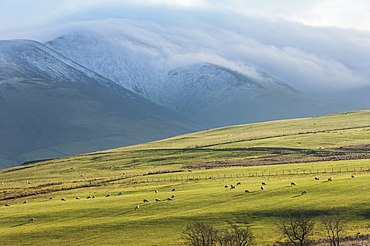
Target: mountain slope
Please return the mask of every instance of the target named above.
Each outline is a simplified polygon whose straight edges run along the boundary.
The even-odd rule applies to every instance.
[[[0,153],[1,167],[9,167],[27,160],[65,156],[145,142],[192,131],[201,127],[177,114],[117,85],[109,80],[81,66],[50,50],[39,43],[27,41],[0,42],[0,113]]]
[[[185,65],[169,65],[161,60],[169,59],[163,52],[149,42],[144,43],[140,40],[123,33],[113,25],[104,33],[87,29],[80,32],[60,37],[47,43],[48,47],[55,50],[78,63],[83,65],[103,75],[122,86],[168,108],[190,117],[210,128],[220,126],[279,119],[322,115],[342,111],[367,108],[359,105],[349,104],[336,104],[328,101],[310,97],[296,90],[265,72],[250,65],[243,64],[245,73],[238,72],[230,68],[214,64],[201,62]]]

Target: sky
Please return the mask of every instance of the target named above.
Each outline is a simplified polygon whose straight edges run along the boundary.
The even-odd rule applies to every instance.
[[[359,88],[370,85],[369,75],[370,55],[370,1],[366,0],[196,0],[55,0],[0,0],[0,39],[33,39],[41,42],[45,42],[69,32],[74,32],[90,23],[107,20],[120,19],[125,23],[119,30],[138,41],[153,45],[158,44],[156,48],[161,52],[161,58],[176,63],[195,61],[214,62],[243,72],[243,63],[252,65],[264,70],[303,92],[314,94],[338,92],[352,88]]]

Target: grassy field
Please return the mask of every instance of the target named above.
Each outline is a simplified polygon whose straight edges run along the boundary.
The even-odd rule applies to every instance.
[[[318,222],[321,215],[334,210],[343,212],[350,219],[346,235],[369,234],[370,196],[368,189],[370,182],[370,159],[368,155],[370,142],[370,111],[358,111],[321,117],[267,122],[214,129],[167,139],[156,142],[59,159],[36,162],[0,171],[0,198],[0,245],[87,245],[182,245],[181,232],[189,222],[207,222],[218,228],[227,228],[230,222],[239,225],[250,224],[259,246],[286,240],[277,233],[274,223],[285,210],[302,210]],[[317,232],[312,238],[325,237],[317,222]],[[234,190],[223,187],[241,182]],[[266,182],[265,190],[261,190],[261,182]],[[35,222],[27,223],[29,218],[35,218]],[[334,177],[334,181],[328,181],[327,177]],[[301,195],[302,190],[307,190],[307,194]],[[297,186],[291,186],[290,182],[296,182]],[[175,195],[172,201],[165,199]],[[87,200],[87,195],[96,197]],[[162,202],[155,202],[156,197]],[[147,204],[142,199],[149,199]],[[252,192],[246,193],[246,188]],[[139,204],[139,209],[134,209]]]

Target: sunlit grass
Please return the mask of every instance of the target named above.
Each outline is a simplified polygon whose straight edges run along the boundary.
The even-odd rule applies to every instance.
[[[18,195],[30,195],[13,199],[0,201],[0,245],[118,245],[178,245],[182,242],[181,233],[187,223],[198,221],[209,223],[218,228],[226,228],[230,223],[251,225],[260,246],[281,239],[274,227],[274,223],[281,213],[288,209],[305,211],[317,221],[320,215],[333,209],[338,209],[350,218],[348,234],[369,233],[367,226],[370,215],[369,171],[370,161],[366,159],[284,164],[280,165],[232,167],[188,170],[187,165],[205,162],[242,160],[246,161],[275,155],[278,149],[302,149],[308,152],[317,150],[330,151],[344,146],[370,144],[370,131],[367,125],[370,119],[369,110],[323,117],[262,123],[216,129],[176,137],[156,142],[83,155],[40,162],[0,171],[0,199]],[[235,189],[223,187],[241,182]],[[265,190],[261,190],[262,182],[266,182]],[[35,218],[34,222],[28,223],[28,218]],[[325,237],[321,232],[314,237]],[[302,190],[307,190],[307,194],[301,195]],[[173,201],[165,200],[174,195]],[[290,182],[296,182],[297,186],[291,186]],[[148,199],[150,203],[144,203],[142,199]],[[11,207],[5,207],[4,203],[9,203]],[[156,197],[163,201],[155,202]],[[93,195],[97,198],[85,198]],[[315,175],[321,180],[314,180]],[[335,180],[327,181],[332,176]],[[246,193],[246,188],[252,192]],[[135,210],[137,204],[140,208]]]

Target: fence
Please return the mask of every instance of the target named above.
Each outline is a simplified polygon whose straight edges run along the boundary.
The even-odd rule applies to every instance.
[[[339,168],[308,169],[302,170],[304,169],[284,169],[272,171],[267,171],[245,172],[234,174],[236,173],[202,174],[187,174],[183,172],[178,172],[170,174],[144,175],[134,174],[128,177],[122,177],[110,181],[112,182],[116,181],[119,183],[131,184],[140,183],[161,182],[176,181],[193,181],[211,179],[228,179],[235,178],[260,177],[294,175],[317,175],[324,174],[347,173],[354,173],[369,172],[370,168],[368,165],[367,167]]]

